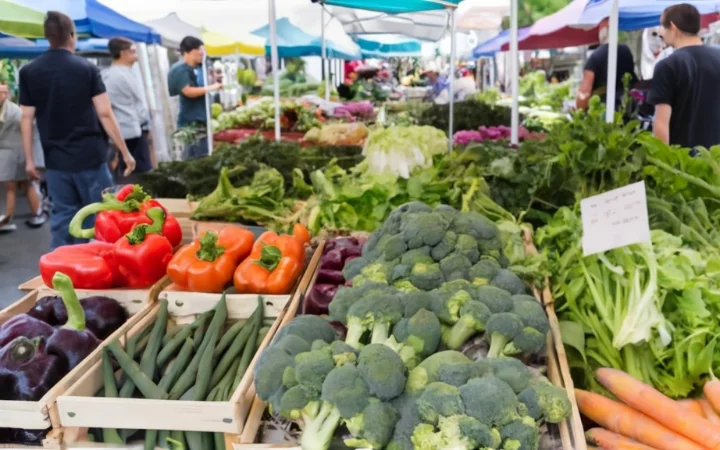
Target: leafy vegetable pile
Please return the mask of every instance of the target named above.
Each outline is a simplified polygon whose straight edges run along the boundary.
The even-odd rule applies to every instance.
[[[353,286],[339,288],[330,305],[330,318],[348,328],[343,340],[328,321],[317,316],[299,316],[280,331],[260,357],[254,372],[257,395],[270,403],[271,413],[298,422],[302,429],[301,446],[308,450],[327,449],[340,425],[348,429],[340,433],[349,447],[398,450],[425,449],[498,449],[537,450],[543,423],[559,423],[570,414],[570,403],[565,393],[509,354],[530,359],[542,351],[549,326],[543,308],[535,298],[527,295],[524,283],[508,269],[501,247],[500,232],[491,220],[477,213],[463,213],[444,205],[434,209],[418,201],[398,207],[364,245],[361,257],[347,261],[342,274]],[[487,357],[476,362],[458,350],[474,351],[473,337],[482,334]]]
[[[275,126],[275,109],[272,101],[263,101],[258,104],[250,107],[241,107],[233,111],[220,113],[213,128],[216,132],[235,128],[246,128],[266,130],[272,130]],[[293,101],[282,101],[280,110],[281,129],[305,132],[315,126],[321,125],[314,114],[314,107]]]
[[[468,100],[454,104],[454,128],[453,132],[460,130],[470,130],[477,129],[481,126],[488,126],[510,125],[510,108],[503,106],[496,106],[474,100]],[[447,133],[449,126],[449,105],[440,105],[434,104],[423,111],[419,119],[419,124],[435,127]]]
[[[368,172],[372,174],[390,174],[404,178],[409,178],[412,171],[416,168],[426,168],[432,165],[433,156],[447,151],[448,146],[447,139],[443,131],[427,126],[411,126],[407,127],[398,127],[382,128],[371,131],[366,141],[363,152],[368,166]]]
[[[511,129],[506,126],[502,125],[495,127],[486,127],[482,126],[477,130],[465,130],[456,132],[453,137],[453,141],[455,145],[465,145],[487,141],[510,140],[511,136]],[[519,140],[522,141],[528,139],[535,140],[544,137],[539,134],[529,132],[526,128],[521,126],[519,129]]]

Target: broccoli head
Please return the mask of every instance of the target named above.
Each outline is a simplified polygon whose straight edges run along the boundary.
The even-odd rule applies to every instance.
[[[465,406],[465,414],[472,417],[489,426],[501,426],[520,419],[518,412],[519,403],[513,390],[508,384],[496,377],[490,376],[472,379],[466,384],[460,387],[461,397]]]
[[[440,368],[447,364],[456,364],[471,363],[470,359],[460,352],[448,350],[436,353],[430,356],[409,372],[407,386],[407,391],[411,393],[420,391],[426,387],[429,383],[439,381],[439,372]]]
[[[490,282],[490,285],[500,288],[514,295],[522,294],[526,293],[527,289],[525,283],[516,275],[508,269],[500,269]]]
[[[411,439],[414,450],[435,450],[442,449],[445,444],[444,439],[440,432],[435,430],[434,425],[423,423],[419,423],[414,429]]]
[[[452,231],[447,231],[444,236],[441,242],[432,248],[430,255],[437,263],[452,253],[455,249],[457,242],[458,238],[457,234]]]
[[[390,279],[393,283],[399,280],[406,279],[409,277],[411,270],[411,266],[403,264],[397,264],[392,270]]]
[[[360,274],[362,270],[368,263],[366,259],[362,257],[350,259],[346,261],[342,271],[344,279],[351,280]]]
[[[441,242],[450,224],[442,215],[431,213],[416,213],[403,224],[401,231],[409,249],[419,248],[423,246],[433,247]]]
[[[488,358],[485,360],[490,366],[494,375],[506,383],[512,388],[514,392],[519,393],[528,387],[532,376],[530,370],[519,360],[512,358]]]
[[[571,409],[571,404],[564,389],[552,385],[548,380],[543,377],[538,377],[531,382],[530,386],[518,394],[518,400],[527,406],[528,411],[528,415],[536,420],[543,419],[547,422],[552,423],[558,423],[563,421],[570,415]]]
[[[436,351],[440,342],[441,332],[440,322],[435,314],[425,309],[421,309],[407,321],[407,337],[403,342],[412,347],[417,354],[422,358],[429,356]]]
[[[495,259],[489,258],[484,258],[473,265],[468,272],[469,278],[475,286],[480,286],[488,285],[502,267],[500,265]]]
[[[381,344],[369,344],[362,349],[359,354],[357,367],[361,375],[367,384],[371,395],[385,401],[390,400],[398,396],[403,392],[407,379],[406,372],[406,368],[400,356],[394,351],[385,345]]]
[[[512,313],[498,313],[492,315],[486,323],[486,334],[490,340],[490,348],[487,355],[488,358],[496,358],[502,355],[506,345],[522,332],[523,328],[522,322],[516,314]]]
[[[350,419],[361,413],[368,404],[370,395],[367,385],[356,367],[352,365],[345,365],[334,369],[328,374],[323,383],[321,394],[322,400],[334,405],[339,411],[341,415],[344,419]]]
[[[431,311],[433,300],[435,296],[433,292],[421,291],[417,290],[404,294],[404,301],[405,306],[404,317],[409,318],[413,317],[419,310],[423,309]]]
[[[334,362],[335,362],[336,366],[342,366],[348,364],[355,364],[357,357],[357,353],[354,348],[343,341],[334,341],[330,344],[330,348]]]
[[[282,383],[285,388],[292,388],[298,384],[295,374],[295,370],[294,366],[287,366],[283,372],[282,379]]]
[[[300,353],[310,351],[311,345],[306,341],[300,337],[296,335],[290,334],[286,334],[285,336],[273,343],[273,347],[279,348],[284,350],[291,355],[294,356]],[[319,340],[326,344],[325,341]]]
[[[512,311],[519,316],[525,326],[535,329],[544,335],[550,330],[549,322],[543,307],[534,297],[522,295],[513,296],[513,307]]]
[[[415,264],[411,270],[409,279],[412,284],[419,289],[426,291],[430,291],[439,287],[444,283],[445,279],[438,263],[433,264]]]
[[[311,315],[302,315],[295,318],[285,326],[279,330],[273,340],[271,346],[283,339],[287,335],[294,335],[300,337],[309,344],[319,339],[327,342],[331,342],[336,339],[337,333],[327,320],[319,316]]]
[[[319,350],[330,346],[331,345],[327,342],[320,339],[313,341],[309,350]]]
[[[360,286],[341,286],[337,291],[329,306],[329,314],[332,321],[340,322],[345,325],[349,308],[357,301],[367,295],[378,294],[396,294],[397,290],[383,283],[378,283],[366,282]]]
[[[270,346],[261,355],[254,369],[254,379],[255,387],[258,397],[263,400],[267,401],[283,387],[283,374],[286,367],[294,365],[294,357],[283,349]]]
[[[446,292],[452,294],[462,291],[464,291],[471,295],[472,299],[477,299],[477,290],[475,286],[467,280],[463,279],[458,279],[454,280],[448,281],[441,286],[438,291],[442,292]]]
[[[492,373],[492,366],[484,360],[478,360],[480,361],[461,363],[450,363],[441,366],[438,371],[438,377],[439,381],[459,387],[467,383],[470,379],[484,376]]]
[[[391,278],[394,265],[389,262],[382,261],[380,262],[374,262],[369,264],[362,269],[360,274],[352,279],[353,286],[361,286],[369,282],[373,283],[388,284],[388,280]]]
[[[345,444],[350,447],[358,448],[383,449],[391,439],[394,431],[395,425],[399,418],[399,414],[391,404],[380,402],[371,402],[362,413],[347,421],[346,424],[353,437],[352,439],[346,439]]]
[[[427,385],[427,386],[417,401],[418,410],[421,418],[428,423],[437,424],[440,418],[464,413],[464,406],[460,396],[460,391],[457,387],[441,382],[435,382]]]
[[[412,284],[408,278],[404,278],[395,281],[391,286],[395,288],[399,291],[403,293],[407,293],[416,292],[420,290]]]
[[[404,306],[399,296],[390,294],[370,294],[363,297],[354,303],[349,309],[347,315],[347,326],[346,343],[355,348],[360,348],[363,334],[367,331],[372,331],[371,343],[382,343],[389,338],[391,327],[403,317]]]
[[[298,385],[286,391],[280,402],[280,414],[289,419],[298,422],[303,430],[301,445],[303,449],[327,449],[335,431],[340,422],[341,417],[339,411],[330,403],[321,401],[316,392],[309,391]]]
[[[310,392],[315,392],[319,395],[325,378],[335,367],[335,362],[329,348],[315,350],[298,354],[295,358],[295,378],[299,386]]]
[[[456,450],[470,450],[478,448],[483,449],[495,449],[502,440],[498,432],[481,423],[477,420],[467,415],[455,415],[457,416],[445,417],[440,418],[439,425],[440,430],[445,442],[445,448]]]
[[[403,255],[400,260],[400,264],[407,265],[411,267],[417,264],[432,264],[436,261],[431,257],[431,250],[429,246],[424,246],[419,248],[409,250]]]
[[[442,322],[449,325],[453,325],[459,320],[461,308],[467,303],[473,301],[471,294],[464,290],[460,290],[454,293],[438,291],[431,306],[433,311]]]
[[[447,221],[452,222],[460,213],[458,210],[451,206],[447,205],[439,205],[435,207],[434,212],[443,216]]]
[[[484,304],[478,301],[471,300],[467,302],[460,308],[459,315],[459,320],[455,323],[450,331],[446,336],[445,344],[452,350],[456,350],[462,347],[469,338],[485,329],[485,324],[491,315],[490,309]]]
[[[477,288],[478,300],[485,304],[493,314],[508,312],[512,311],[514,305],[510,294],[505,290],[492,286],[481,286]]]
[[[468,270],[472,264],[467,257],[459,253],[456,252],[449,255],[439,262],[440,268],[446,281],[459,280],[466,280],[468,277]]]
[[[408,326],[409,318],[403,318],[397,322],[393,328],[392,334],[396,341],[400,343],[404,342],[407,338],[409,334],[408,331]]]
[[[470,265],[476,264],[479,260],[481,256],[481,252],[479,246],[480,242],[470,235],[466,234],[459,234],[457,238],[456,248],[456,252],[466,257],[470,263]]]
[[[482,215],[476,212],[468,212],[457,215],[452,224],[452,228],[458,235],[463,234],[469,235],[476,239],[479,242],[483,240],[490,240],[499,236],[499,230],[497,226],[494,222]]]
[[[522,330],[512,341],[507,344],[503,350],[503,355],[510,356],[522,354],[531,355],[541,353],[545,346],[546,335],[542,334],[536,329],[529,327],[524,327]]]
[[[384,258],[387,260],[393,260],[400,257],[407,252],[408,246],[405,240],[401,234],[395,234],[397,235],[390,236],[387,240],[384,247]]]
[[[539,431],[537,427],[534,423],[527,423],[531,421],[514,421],[502,427],[501,434],[503,441],[503,450],[537,450],[539,445]]]

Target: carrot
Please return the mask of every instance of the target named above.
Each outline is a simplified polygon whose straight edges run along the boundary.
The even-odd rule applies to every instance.
[[[597,380],[620,400],[631,407],[645,414],[671,430],[690,439],[712,450],[720,450],[720,427],[701,416],[685,414],[685,410],[678,408],[676,402],[648,385],[619,370],[607,368],[603,368],[596,371]]]
[[[720,382],[711,371],[711,380],[705,383],[703,390],[705,397],[709,403],[716,412],[720,411]]]
[[[592,428],[586,432],[587,441],[598,446],[604,450],[655,450],[652,448],[616,433],[607,430],[603,428]]]
[[[677,400],[678,404],[687,411],[691,412],[702,417],[705,417],[705,415],[699,399],[684,399],[682,400]]]
[[[666,428],[647,416],[621,403],[612,400],[601,395],[582,390],[576,389],[575,394],[578,406],[583,415],[608,430],[632,439],[638,442],[660,450],[706,450],[706,448]]]
[[[706,399],[699,399],[698,402],[703,410],[704,417],[710,421],[715,424],[720,425],[720,415],[717,413]]]

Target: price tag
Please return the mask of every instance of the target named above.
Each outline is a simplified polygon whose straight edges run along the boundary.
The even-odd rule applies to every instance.
[[[633,184],[582,200],[580,204],[583,229],[582,247],[584,255],[586,256],[638,243],[650,242],[650,231],[644,181]]]

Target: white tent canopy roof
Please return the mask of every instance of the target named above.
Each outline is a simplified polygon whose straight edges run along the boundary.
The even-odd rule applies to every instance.
[[[457,9],[457,28],[460,30],[473,30],[477,31],[486,30],[495,30],[501,27],[503,18],[510,15],[510,0],[464,0]]]
[[[344,30],[351,35],[362,34],[366,35],[377,34],[396,34],[427,41],[437,41],[443,38],[448,30],[449,16],[447,10],[440,10],[392,15],[390,14],[339,7],[327,7],[331,14],[342,23]]]

